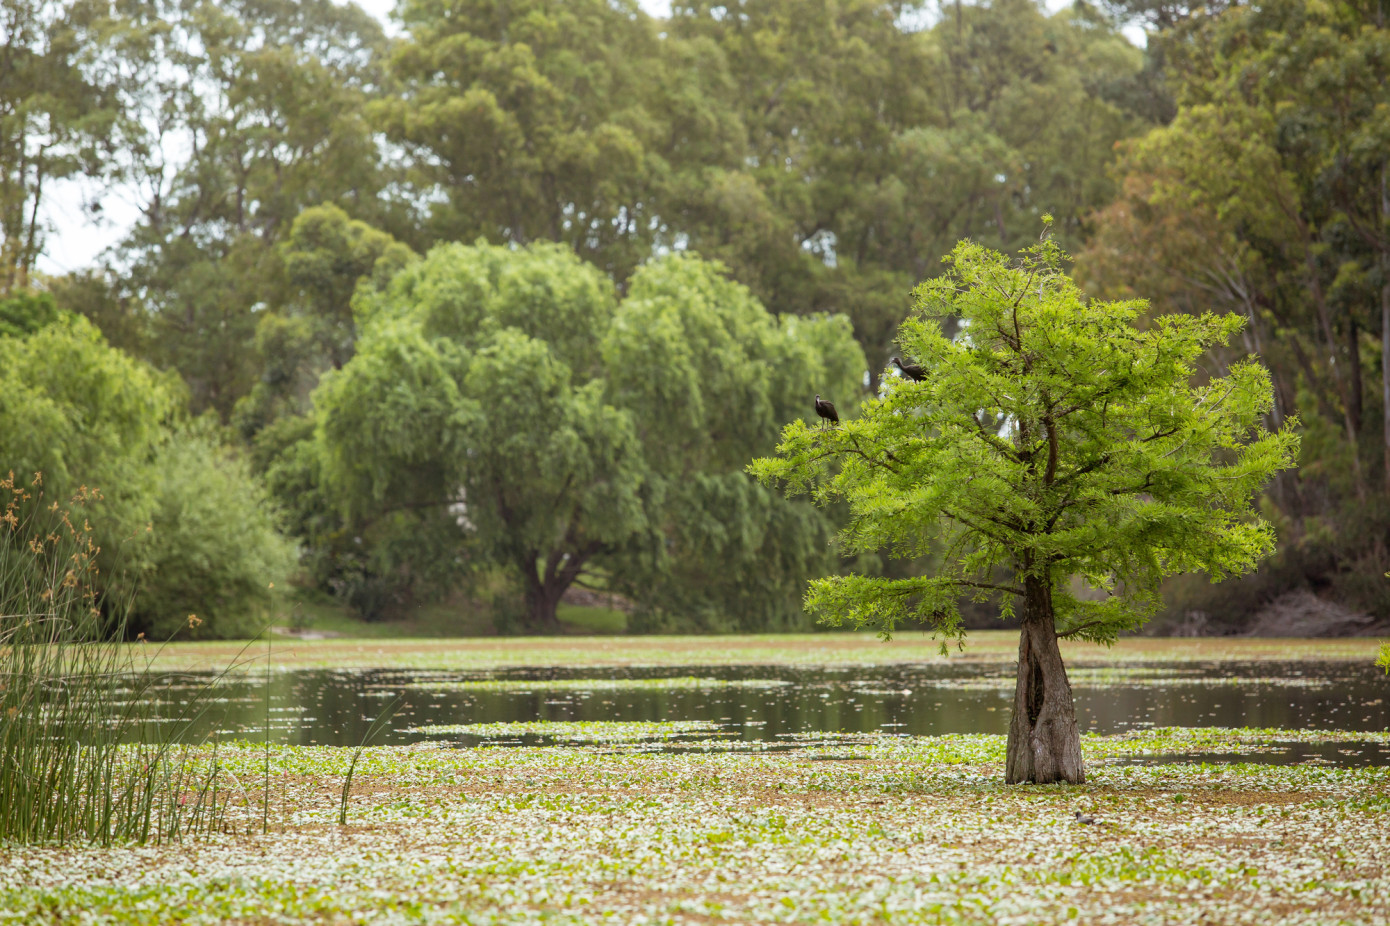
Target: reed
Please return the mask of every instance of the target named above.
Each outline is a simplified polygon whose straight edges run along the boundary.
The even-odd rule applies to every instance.
[[[100,494],[84,488],[64,506],[45,497],[39,475],[26,486],[11,476],[0,480],[0,653],[0,842],[45,843],[144,841],[174,839],[223,827],[228,804],[217,786],[222,773],[215,748],[188,742],[186,735],[211,701],[203,693],[183,698],[174,718],[153,715],[169,677],[154,673],[137,648],[124,644],[126,610],[100,600],[97,591],[97,552],[86,516]]]

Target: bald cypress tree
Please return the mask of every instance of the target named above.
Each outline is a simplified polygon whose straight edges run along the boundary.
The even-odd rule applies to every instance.
[[[1293,464],[1298,442],[1293,421],[1271,434],[1260,424],[1273,399],[1267,371],[1252,357],[1210,377],[1199,363],[1209,349],[1226,343],[1244,323],[1239,316],[1165,315],[1139,327],[1144,301],[1089,301],[1061,269],[1066,256],[1047,236],[1015,261],[967,241],[955,247],[946,274],[916,287],[914,312],[899,331],[899,343],[926,371],[920,383],[898,379],[837,429],[823,431],[798,420],[784,430],[778,457],[754,461],[754,474],[825,502],[844,501],[852,514],[842,538],[849,551],[892,550],[907,557],[933,551],[941,564],[936,574],[902,579],[838,576],[813,581],[807,603],[832,623],[850,622],[889,634],[903,621],[926,622],[947,639],[965,636],[957,604],[965,597],[998,599],[1002,616],[1022,615],[1019,662],[1006,765],[1007,782],[1082,782],[1084,773],[1074,706],[1058,639],[1074,638],[1106,644],[1141,625],[1160,603],[1159,583],[1172,574],[1203,570],[1214,580],[1249,570],[1274,547],[1274,532],[1251,505],[1270,475]],[[1099,600],[1075,594],[1078,580],[1107,593]],[[941,321],[954,318],[957,334],[947,337]]]

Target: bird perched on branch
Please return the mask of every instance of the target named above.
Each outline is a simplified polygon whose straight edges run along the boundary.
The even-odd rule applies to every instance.
[[[926,373],[922,366],[912,363],[904,363],[899,357],[895,356],[889,361],[900,370],[904,376],[916,382],[922,381],[925,377]]]
[[[815,411],[818,416],[834,424],[838,424],[839,420],[837,412],[833,403],[826,400],[822,400],[818,393],[815,398]]]

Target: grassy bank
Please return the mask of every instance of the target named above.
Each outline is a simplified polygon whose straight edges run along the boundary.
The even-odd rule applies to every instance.
[[[652,923],[1245,923],[1376,923],[1389,917],[1390,785],[1385,770],[1180,763],[1155,766],[1105,764],[1118,758],[1210,748],[1210,740],[1180,731],[1149,731],[1122,737],[1088,737],[1084,746],[1092,773],[1085,787],[1003,787],[1001,736],[845,739],[777,753],[741,753],[716,740],[703,753],[663,754],[612,746],[443,749],[427,746],[368,749],[357,766],[347,827],[335,824],[349,750],[281,747],[271,753],[271,833],[215,837],[186,845],[107,850],[0,849],[0,922],[149,922]],[[222,760],[255,781],[263,754],[223,747]],[[1225,736],[1254,751],[1270,747],[1267,732]],[[1078,810],[1097,819],[1089,826],[1074,819]]]
[[[1012,631],[972,632],[964,649],[941,657],[938,643],[923,633],[902,634],[886,644],[869,634],[827,633],[793,635],[537,637],[488,637],[484,638],[275,640],[272,662],[275,668],[316,668],[388,667],[434,669],[482,669],[524,666],[861,665],[952,660],[1008,664],[1017,658],[1017,633]],[[1109,649],[1085,643],[1063,643],[1063,652],[1070,665],[1106,665],[1128,662],[1194,661],[1199,662],[1329,660],[1374,662],[1378,642],[1367,638],[1343,638],[1322,640],[1247,638],[1134,638],[1121,641]],[[257,668],[259,656],[244,652],[242,643],[174,643],[161,650],[155,667],[169,669],[219,669],[247,656],[256,656],[246,667]]]

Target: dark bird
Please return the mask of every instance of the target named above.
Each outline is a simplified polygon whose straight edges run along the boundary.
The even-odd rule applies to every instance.
[[[1097,822],[1095,818],[1089,815],[1084,815],[1080,810],[1074,812],[1075,818],[1077,823],[1085,825],[1091,825]]]
[[[898,357],[894,356],[890,362],[895,366],[907,377],[916,382],[922,381],[925,377],[926,373],[922,366],[912,363],[905,363]]]
[[[834,424],[838,424],[839,420],[837,412],[832,402],[824,400],[823,401],[818,393],[815,398],[815,411],[818,416]]]

